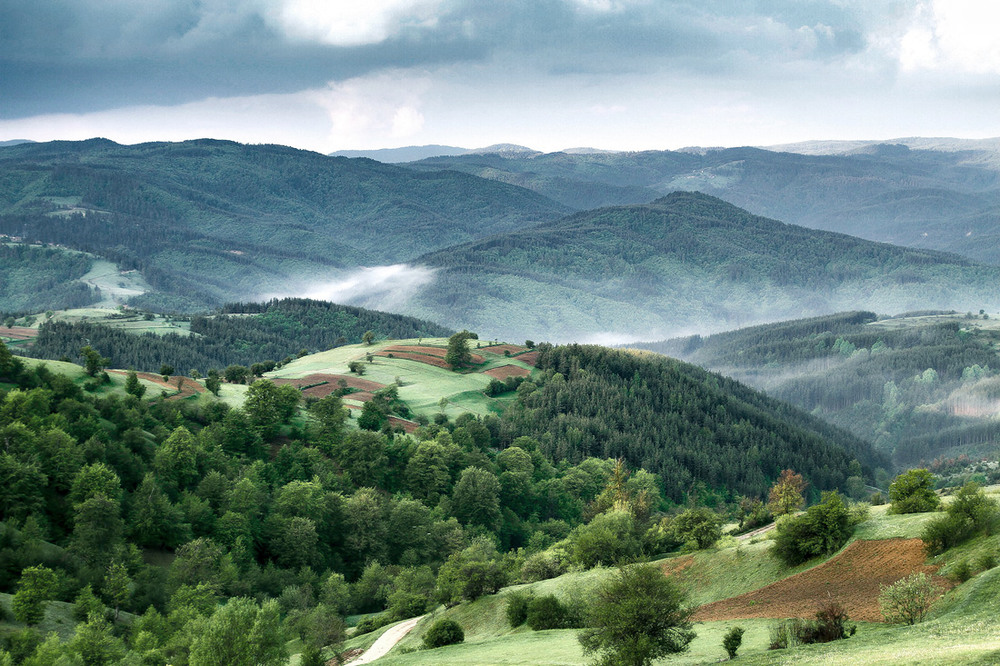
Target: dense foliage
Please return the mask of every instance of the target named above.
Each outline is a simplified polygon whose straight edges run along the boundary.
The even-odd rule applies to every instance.
[[[901,467],[965,453],[980,454],[993,450],[1000,439],[1000,424],[989,417],[997,391],[996,371],[1000,365],[996,350],[1000,337],[1000,331],[986,324],[981,315],[930,313],[926,316],[880,319],[872,312],[849,312],[836,315],[776,323],[702,337],[698,336],[636,345],[692,362],[727,374],[811,412],[874,443],[879,450],[891,455]]]
[[[1000,267],[978,265],[954,255],[876,243],[844,235],[799,227],[756,216],[716,198],[699,193],[677,192],[648,204],[606,208],[580,213],[522,231],[502,234],[433,252],[419,262],[439,269],[436,280],[422,290],[407,311],[457,327],[494,331],[513,340],[540,333],[557,341],[606,332],[629,338],[639,333],[664,336],[685,330],[714,330],[860,307],[890,312],[932,308],[1000,308],[993,285],[1000,279]]]
[[[794,566],[816,556],[833,554],[845,544],[853,531],[853,526],[847,505],[838,493],[830,492],[824,497],[823,501],[808,508],[804,514],[797,516],[787,516],[778,521],[772,549],[774,554],[790,566]]]
[[[303,349],[318,351],[342,345],[359,343],[367,331],[380,339],[396,339],[447,336],[452,331],[427,321],[354,307],[304,299],[281,299],[259,304],[233,304],[223,307],[221,315],[191,317],[191,336],[138,334],[93,323],[50,322],[43,325],[29,352],[36,357],[55,359],[65,357],[74,358],[86,343],[109,357],[113,366],[156,372],[165,364],[186,372],[191,367],[203,371],[235,365],[248,366],[267,359],[277,361],[297,355]]]
[[[44,310],[85,306],[100,299],[100,294],[86,284],[77,280],[87,273],[93,262],[93,258],[81,253],[68,252],[53,248],[32,247],[21,244],[8,245],[0,243],[0,312],[40,312]]]
[[[660,476],[667,497],[678,502],[701,487],[725,489],[747,495],[762,497],[783,468],[791,467],[803,474],[816,492],[843,486],[852,460],[857,459],[868,476],[886,463],[868,444],[736,382],[671,359],[579,345],[557,347],[543,346],[536,365],[547,374],[536,382],[525,382],[518,388],[519,402],[507,410],[500,421],[505,432],[531,435],[539,440],[543,452],[557,460],[577,462],[591,456],[620,458]]]

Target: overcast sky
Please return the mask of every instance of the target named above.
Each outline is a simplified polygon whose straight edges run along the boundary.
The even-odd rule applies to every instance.
[[[1000,2],[981,0],[0,0],[0,139],[82,139],[100,135],[124,143],[210,137],[253,143],[281,143],[323,152],[439,143],[473,148],[506,141],[548,151],[581,146],[630,150],[709,146],[762,145],[811,139],[880,139],[911,136],[1000,137]]]

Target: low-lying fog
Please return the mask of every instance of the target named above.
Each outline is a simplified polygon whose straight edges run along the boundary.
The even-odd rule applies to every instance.
[[[406,303],[422,288],[430,284],[434,278],[435,269],[404,264],[363,267],[327,280],[304,281],[284,294],[341,304],[354,305],[376,310],[395,312],[404,312]]]

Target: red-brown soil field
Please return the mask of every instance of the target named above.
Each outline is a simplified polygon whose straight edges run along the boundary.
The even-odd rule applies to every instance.
[[[0,327],[0,337],[10,338],[16,340],[27,340],[32,339],[38,336],[39,330],[34,328],[20,327]]]
[[[412,353],[401,351],[390,351],[386,350],[375,354],[375,356],[384,357],[390,357],[401,359],[411,360],[446,369],[450,369],[452,367],[441,358],[434,356],[418,353]]]
[[[298,379],[276,378],[272,380],[275,384],[290,384],[299,388],[310,386],[311,388],[303,389],[303,394],[322,398],[333,393],[340,387],[340,380],[344,380],[347,386],[362,391],[373,393],[385,387],[385,385],[352,375],[324,374],[312,374]]]
[[[518,360],[534,366],[537,361],[539,355],[539,351],[534,351],[523,354],[516,357]]]
[[[510,365],[506,365],[487,370],[482,373],[502,381],[503,380],[509,377],[522,377],[530,375],[530,370],[518,366]]]
[[[439,347],[410,345],[395,345],[386,348],[376,355],[385,356],[385,352],[389,352],[398,357],[400,353],[419,354],[444,359],[447,353],[447,349]],[[486,360],[481,356],[472,352],[471,357],[473,363],[482,363]]]
[[[527,347],[509,344],[501,344],[481,348],[479,350],[502,355],[506,352],[509,351],[511,355],[517,354],[526,351]]]
[[[926,558],[922,539],[897,539],[854,542],[839,555],[823,564],[749,593],[701,606],[694,612],[693,621],[708,621],[753,618],[813,618],[821,606],[831,601],[839,603],[854,621],[883,622],[878,604],[879,586],[891,584],[912,573],[935,574],[939,567],[924,565]],[[946,579],[934,575],[933,579],[943,591],[951,586]]]

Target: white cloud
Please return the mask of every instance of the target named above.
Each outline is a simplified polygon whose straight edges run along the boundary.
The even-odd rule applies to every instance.
[[[1000,74],[1000,41],[996,33],[1000,20],[1000,3],[978,0],[933,0],[922,5],[916,13],[913,22],[899,41],[899,61],[905,71],[927,70],[979,74]]]
[[[424,287],[434,280],[434,269],[404,264],[391,265],[362,268],[336,280],[320,284],[313,284],[305,287],[299,292],[302,297],[344,304],[349,304],[383,310],[397,310]]]
[[[264,10],[266,20],[292,38],[339,46],[355,46],[380,43],[410,28],[433,28],[437,22],[436,14],[443,0],[279,0]]]

